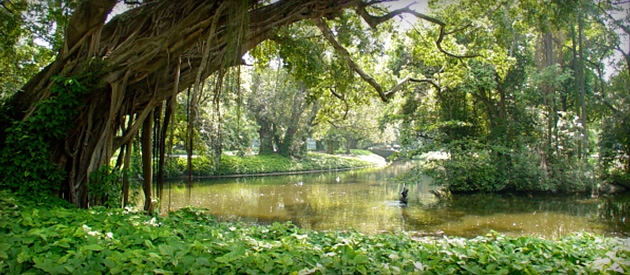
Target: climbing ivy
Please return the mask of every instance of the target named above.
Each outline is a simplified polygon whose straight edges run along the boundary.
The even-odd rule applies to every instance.
[[[97,84],[98,65],[93,64],[86,72],[75,76],[57,76],[52,78],[52,86],[49,97],[38,102],[33,113],[27,115],[24,119],[12,121],[6,132],[6,139],[0,155],[0,188],[13,190],[16,194],[21,195],[48,197],[59,190],[60,183],[65,176],[62,170],[54,163],[50,161],[52,143],[64,138],[83,103],[80,99],[90,91]]]

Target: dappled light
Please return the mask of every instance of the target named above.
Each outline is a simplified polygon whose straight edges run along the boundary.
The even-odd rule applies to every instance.
[[[399,0],[212,0],[97,0],[63,1],[0,0],[0,274],[625,274],[630,270],[630,0],[436,0],[415,2]]]

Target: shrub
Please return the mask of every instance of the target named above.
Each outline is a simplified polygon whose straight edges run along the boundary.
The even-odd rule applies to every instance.
[[[424,172],[433,177],[436,183],[442,185],[452,192],[486,192],[509,191],[545,191],[578,192],[590,191],[596,184],[593,166],[586,162],[580,161],[564,156],[556,156],[546,162],[547,166],[543,168],[540,155],[529,147],[524,145],[509,147],[501,145],[490,145],[474,141],[469,140],[453,142],[447,147],[449,154],[449,159],[431,160],[431,164],[426,166]]]

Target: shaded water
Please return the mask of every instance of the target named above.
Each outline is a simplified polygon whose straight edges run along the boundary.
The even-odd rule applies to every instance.
[[[435,189],[428,177],[422,179],[422,184],[409,186],[409,201],[406,207],[397,202],[402,186],[391,179],[409,170],[412,164],[406,163],[397,163],[388,167],[315,174],[204,180],[186,184],[182,182],[172,182],[170,188],[165,188],[161,206],[163,212],[171,211],[190,205],[206,209],[220,220],[262,224],[289,221],[303,228],[317,230],[340,229],[355,229],[365,233],[373,233],[387,231],[411,231],[421,235],[437,235],[442,234],[469,237],[486,234],[491,230],[514,236],[557,237],[581,230],[606,235],[627,235],[630,231],[630,222],[626,220],[630,213],[630,196],[626,195],[596,199],[572,196],[555,196],[549,195],[519,196],[484,194],[454,196],[451,200],[439,202],[429,191]]]

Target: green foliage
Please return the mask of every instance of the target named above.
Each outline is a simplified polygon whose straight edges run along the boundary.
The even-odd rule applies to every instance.
[[[499,144],[490,144],[473,140],[461,140],[447,144],[444,148],[449,157],[438,159],[431,159],[425,162],[419,170],[407,176],[407,181],[413,182],[412,178],[419,173],[426,173],[435,179],[436,184],[443,186],[452,192],[478,192],[521,191],[585,192],[590,191],[596,184],[593,173],[594,169],[589,163],[571,161],[560,155],[547,161],[548,166],[541,166],[541,156],[530,147],[520,142],[507,146]]]
[[[604,121],[599,141],[600,153],[600,166],[604,175],[610,175],[609,180],[614,183],[630,187],[630,111],[625,114],[619,114],[614,118]]]
[[[91,73],[87,73],[76,77],[54,77],[50,96],[38,102],[34,112],[21,121],[15,121],[6,130],[7,138],[0,154],[0,188],[12,190],[21,195],[31,196],[35,194],[45,196],[57,192],[58,186],[64,175],[57,165],[49,161],[52,148],[51,145],[61,140],[73,124],[72,122],[78,113],[82,103],[80,99],[89,92],[90,88],[95,85],[92,79],[99,79],[93,75],[100,71],[96,68],[90,68]]]
[[[504,183],[497,180],[501,175],[498,170],[498,167],[494,165],[490,150],[479,148],[481,150],[466,150],[461,148],[461,143],[454,145],[449,151],[451,158],[437,161],[440,165],[438,171],[431,169],[429,175],[432,175],[437,182],[442,182],[451,192],[464,192],[477,191],[486,192],[499,191],[505,188]]]
[[[61,49],[63,42],[63,33],[68,19],[68,15],[79,3],[75,1],[39,1],[17,0],[4,3],[0,13],[0,102],[19,90],[29,79],[54,59],[57,50]]]
[[[349,158],[344,158],[332,156],[324,154],[310,153],[301,159],[293,159],[277,155],[255,156],[235,157],[237,156],[224,156],[220,173],[221,175],[236,174],[265,173],[302,171],[325,170],[372,166],[375,164],[365,161]]]
[[[302,230],[290,223],[248,227],[239,224],[219,223],[199,209],[185,208],[165,216],[151,216],[120,209],[95,208],[88,210],[53,207],[36,208],[23,205],[4,192],[0,198],[0,273],[7,274],[141,274],[146,273],[173,274],[369,274],[377,271],[382,274],[627,274],[630,270],[630,253],[628,240],[581,233],[555,240],[548,240],[530,237],[515,238],[492,234],[472,239],[456,238],[417,238],[402,233],[392,234],[364,235],[356,232],[321,232]]]
[[[192,159],[193,169],[193,175],[198,176],[230,175],[243,174],[271,173],[284,172],[311,171],[362,167],[373,166],[378,163],[367,161],[352,157],[341,157],[315,153],[310,153],[299,159],[290,158],[275,154],[271,155],[239,156],[221,155],[221,166],[218,173],[208,157],[196,157]],[[186,158],[171,158],[167,160],[165,170],[165,177],[170,178],[177,177],[185,175],[186,167]],[[357,150],[357,151],[352,150],[364,156],[376,156],[368,151]]]
[[[437,1],[431,2],[436,15],[450,26],[468,26],[444,38],[444,48],[452,52],[473,52],[481,57],[454,59],[427,51],[427,35],[436,32],[432,29],[412,30],[407,33],[413,47],[400,44],[413,54],[407,58],[397,48],[395,67],[435,79],[441,88],[419,86],[422,95],[406,100],[393,118],[402,122],[401,145],[405,146],[411,156],[432,150],[447,154],[448,158],[430,162],[425,169],[435,177],[437,183],[457,192],[534,191],[556,191],[563,192],[590,191],[598,184],[591,157],[597,151],[591,143],[600,123],[606,120],[599,95],[608,96],[609,109],[626,110],[619,95],[626,93],[628,86],[619,81],[616,92],[596,82],[596,73],[601,73],[603,62],[610,54],[601,24],[591,24],[600,20],[598,12],[588,1],[578,1],[570,5],[559,2],[521,1]],[[601,136],[604,173],[609,173],[611,166],[623,167],[626,159],[621,148],[625,143],[616,137],[611,125]],[[582,36],[584,40],[581,56],[590,64],[584,67],[585,92],[581,97],[578,70],[581,65],[576,49]],[[578,37],[578,18],[584,23],[579,26],[585,32]],[[581,106],[582,96],[585,101],[584,111]]]
[[[88,186],[88,196],[92,197],[88,200],[94,205],[101,205],[107,207],[120,207],[122,200],[122,191],[120,183],[122,180],[122,172],[111,168],[108,166],[104,166],[89,175]]]

